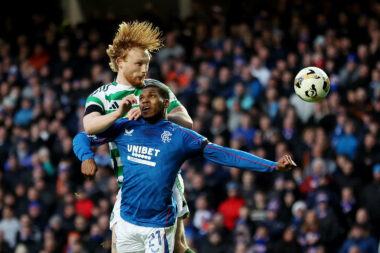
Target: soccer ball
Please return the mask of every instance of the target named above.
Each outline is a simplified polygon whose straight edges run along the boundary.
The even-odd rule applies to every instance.
[[[294,88],[297,95],[303,100],[309,102],[316,102],[321,100],[326,97],[329,92],[330,88],[330,82],[329,78],[325,72],[321,69],[316,67],[306,67],[299,71],[295,78],[294,83]]]

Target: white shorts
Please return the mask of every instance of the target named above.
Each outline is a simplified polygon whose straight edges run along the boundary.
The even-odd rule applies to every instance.
[[[112,230],[112,227],[120,220],[121,220],[120,212],[121,200],[121,188],[120,188],[116,197],[116,200],[112,211],[110,217],[110,230]]]
[[[128,253],[132,252],[137,253],[168,253],[166,252],[172,253],[174,249],[175,236],[176,228],[176,223],[172,226],[165,228],[144,227],[132,224],[122,219],[119,220],[115,230],[116,238],[116,249],[118,253]]]
[[[179,173],[178,175],[175,182],[173,186],[173,195],[172,195],[175,200],[177,204],[177,217],[183,218],[181,217],[187,218],[189,215],[189,209],[186,201],[184,197],[184,185],[182,177]],[[119,189],[113,209],[110,218],[110,230],[112,230],[112,227],[120,220],[121,220],[120,214],[121,198],[121,189]]]

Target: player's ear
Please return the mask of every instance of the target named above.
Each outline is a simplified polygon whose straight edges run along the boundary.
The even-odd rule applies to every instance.
[[[120,67],[120,65],[122,61],[122,58],[121,57],[117,57],[116,60],[116,64],[118,67],[119,69]]]
[[[168,108],[170,103],[168,99],[164,99],[164,108],[167,109]]]

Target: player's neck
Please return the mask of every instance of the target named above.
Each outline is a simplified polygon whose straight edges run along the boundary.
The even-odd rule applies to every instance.
[[[144,118],[145,122],[149,124],[155,124],[159,122],[160,121],[167,119],[167,117],[166,113],[162,113],[164,114],[157,114],[149,118]]]
[[[123,77],[122,73],[118,72],[116,79],[116,83],[122,85],[126,86],[127,87],[133,88],[134,86],[128,82],[124,76]]]

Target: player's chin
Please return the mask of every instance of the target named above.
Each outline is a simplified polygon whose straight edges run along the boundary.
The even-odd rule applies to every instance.
[[[144,82],[145,78],[135,78],[133,82],[134,83],[131,83],[133,86],[138,87],[144,84]]]
[[[136,79],[136,83],[139,83],[141,86],[144,82],[145,78],[145,76],[143,77],[137,77]]]
[[[152,117],[151,113],[142,111],[141,114],[141,115],[144,119],[148,119]]]

